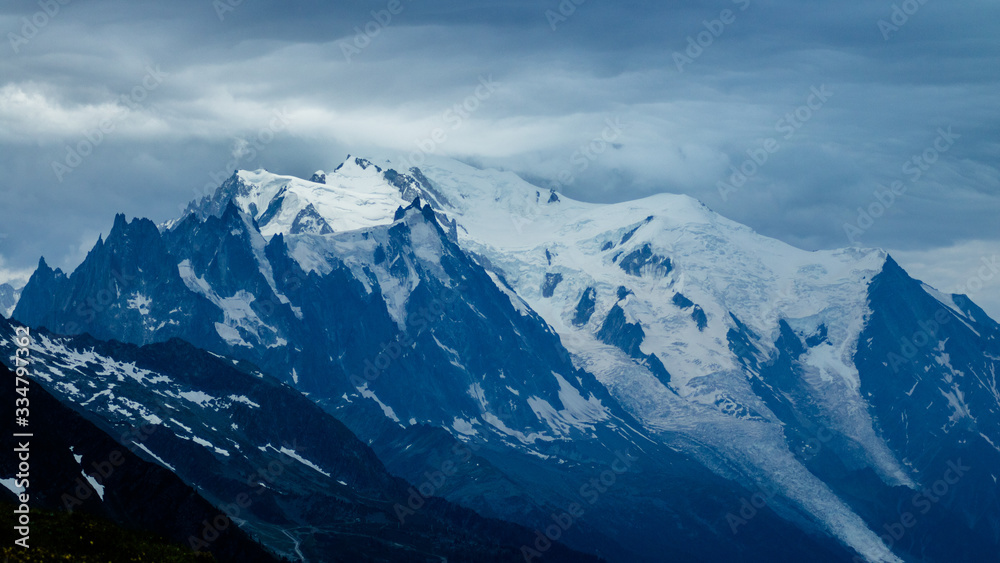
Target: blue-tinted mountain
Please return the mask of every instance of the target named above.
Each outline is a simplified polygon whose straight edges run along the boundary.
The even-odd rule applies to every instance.
[[[26,450],[30,468],[23,480],[15,477],[19,472],[17,455],[9,455],[0,460],[0,471],[6,486],[0,493],[7,502],[17,506],[22,505],[13,492],[28,493],[30,508],[62,512],[81,512],[104,519],[126,529],[154,534],[190,550],[189,537],[201,535],[204,523],[225,515],[169,470],[141,458],[40,386],[29,385],[28,397],[33,414],[28,428],[16,426],[14,416],[6,417],[3,423],[4,446],[7,451]],[[221,561],[278,562],[279,558],[264,549],[235,525],[217,531],[213,541],[202,548]],[[9,383],[0,392],[5,403],[13,405],[16,398],[25,398],[15,392],[14,373],[1,363],[0,373]],[[35,533],[29,535],[29,549],[52,552],[59,547],[45,543],[51,538]],[[30,433],[29,437],[14,436]]]
[[[266,376],[253,366],[206,352],[178,339],[142,347],[83,336],[65,338],[39,331],[32,335],[31,388],[32,475],[32,506],[55,510],[82,509],[127,525],[151,529],[196,550],[212,551],[220,561],[276,561],[257,544],[289,560],[332,561],[510,561],[518,559],[520,546],[534,538],[530,529],[488,519],[436,497],[429,497],[401,522],[396,507],[407,507],[414,486],[389,474],[373,452],[346,427],[295,390]],[[554,543],[550,557],[558,561],[599,561]],[[0,320],[5,355],[13,355],[13,325]],[[14,458],[0,464],[0,478],[14,486]],[[13,385],[5,393],[14,403]]]
[[[947,296],[910,279],[884,252],[867,248],[805,253],[724,219],[690,197],[665,195],[613,205],[587,204],[534,187],[513,175],[431,158],[421,169],[397,170],[393,163],[351,158],[317,182],[263,172],[238,171],[213,195],[191,205],[184,216],[157,228],[146,220],[117,217],[112,232],[69,277],[40,263],[13,316],[26,324],[142,345],[179,338],[217,354],[248,362],[299,390],[369,444],[389,470],[417,484],[454,456],[451,448],[477,446],[434,493],[484,514],[544,530],[575,501],[587,508],[559,537],[570,545],[615,560],[795,560],[944,561],[954,552],[974,559],[999,546],[996,497],[977,493],[996,479],[998,434],[995,323],[963,296]],[[938,314],[941,327],[911,353],[899,338],[913,338]],[[967,470],[934,502],[915,496],[960,472],[948,463]],[[906,512],[915,518],[895,538]],[[619,474],[622,456],[635,461]]]

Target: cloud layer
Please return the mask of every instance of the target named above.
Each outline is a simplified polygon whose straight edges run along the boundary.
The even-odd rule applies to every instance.
[[[691,194],[721,213],[769,235],[811,250],[855,244],[886,247],[917,275],[950,289],[985,256],[1000,250],[1000,140],[1000,41],[1000,6],[991,2],[807,2],[744,0],[714,2],[500,1],[385,0],[334,7],[317,1],[184,0],[173,3],[55,0],[0,8],[0,28],[7,38],[0,66],[0,184],[6,205],[0,211],[0,251],[7,269],[30,268],[42,253],[53,263],[71,268],[118,211],[165,221],[235,168],[266,168],[298,176],[335,166],[347,152],[405,157],[427,149],[481,165],[503,168],[584,201],[620,201],[665,191]],[[974,298],[1000,317],[1000,298],[986,290]]]

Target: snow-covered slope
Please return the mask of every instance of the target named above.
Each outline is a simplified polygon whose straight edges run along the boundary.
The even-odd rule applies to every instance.
[[[884,251],[851,249],[807,253],[721,217],[690,196],[664,194],[613,205],[586,204],[533,187],[512,174],[478,170],[453,161],[436,159],[420,168],[441,192],[461,194],[447,211],[459,220],[459,242],[499,269],[518,294],[561,335],[572,352],[610,388],[636,387],[635,373],[624,378],[615,354],[600,351],[600,326],[613,306],[621,308],[628,323],[639,323],[645,335],[640,345],[641,353],[656,356],[669,374],[669,382],[658,382],[691,403],[708,406],[730,417],[761,420],[769,417],[748,386],[745,359],[731,349],[729,334],[743,325],[760,337],[759,355],[771,355],[782,319],[804,338],[825,331],[825,338],[806,355],[813,395],[836,428],[865,446],[876,469],[892,484],[914,484],[872,430],[872,421],[866,415],[853,355],[868,312],[868,285],[887,260]],[[647,399],[664,393],[649,376],[649,388],[618,394],[644,421],[661,429],[682,429],[703,419],[689,420],[660,401],[651,404]],[[580,303],[586,296],[594,301],[594,313],[580,325]],[[546,295],[546,279],[561,275],[561,282]]]
[[[523,300],[559,334],[579,366],[594,374],[650,431],[713,444],[711,455],[721,453],[752,486],[774,486],[846,543],[877,560],[894,560],[864,523],[797,460],[786,443],[778,420],[753,392],[742,355],[731,347],[731,333],[742,329],[760,337],[754,354],[766,359],[782,318],[804,337],[825,330],[826,340],[808,353],[815,399],[835,430],[862,445],[873,468],[891,485],[914,484],[876,433],[862,401],[852,355],[866,315],[867,284],[886,260],[882,251],[802,252],[719,216],[692,198],[665,194],[617,205],[586,204],[534,187],[513,174],[479,170],[454,161],[432,158],[401,185],[391,184],[382,169],[391,170],[391,161],[378,166],[364,159],[352,158],[325,176],[325,185],[263,172],[238,172],[232,201],[258,221],[262,235],[328,234],[332,237],[317,250],[315,238],[293,237],[290,253],[305,270],[330,271],[333,255],[349,264],[356,245],[345,247],[350,231],[391,222],[391,212],[416,196],[432,203],[437,212],[457,223],[457,238],[462,247],[478,257],[513,288],[512,304]],[[378,276],[394,319],[401,324],[403,306],[416,281]],[[465,420],[454,431],[471,432],[475,429]],[[395,416],[392,406],[379,402],[385,412]],[[313,228],[300,227],[307,215]]]
[[[190,207],[188,211],[196,211],[202,214],[219,214],[231,200],[258,222],[262,234],[269,238],[277,233],[292,234],[306,233],[323,234],[353,230],[391,223],[396,209],[409,203],[395,186],[390,185],[381,174],[382,170],[363,159],[348,159],[333,172],[313,175],[314,182],[264,171],[239,171],[215,194]]]
[[[49,405],[38,385],[60,402],[60,410],[77,411],[105,433],[106,453],[94,455],[95,439],[74,443],[80,453],[68,478],[47,465],[50,442],[68,439],[49,426],[49,418],[66,419],[57,409],[39,410],[31,423],[33,437],[31,496],[49,510],[75,506],[66,501],[76,494],[76,508],[125,520],[130,525],[154,523],[188,547],[212,550],[220,561],[278,561],[262,554],[261,544],[287,561],[327,561],[334,552],[341,561],[404,561],[425,560],[415,554],[435,553],[441,560],[514,560],[522,542],[530,541],[532,531],[481,517],[437,498],[387,542],[380,532],[397,517],[394,508],[407,502],[411,485],[391,475],[368,447],[345,427],[291,387],[277,382],[248,364],[200,350],[180,340],[139,347],[81,337],[71,338],[31,331],[31,403],[37,408]],[[0,363],[14,366],[17,347],[15,325],[0,318]],[[552,557],[555,561],[598,561],[555,544]],[[125,450],[160,468],[154,471],[136,466],[137,458],[112,469],[107,460],[121,459]],[[13,486],[16,465],[0,463],[0,480]],[[79,438],[87,429],[77,421],[63,433]],[[198,506],[192,508],[193,489],[180,490],[183,481],[220,510],[197,498]],[[213,534],[204,534],[205,522],[216,522]],[[83,494],[84,478],[95,493]],[[10,419],[8,430],[18,431]],[[55,483],[57,477],[71,484]]]
[[[769,491],[767,506],[776,515],[816,537],[831,537],[869,561],[897,561],[926,549],[884,541],[881,525],[971,443],[982,460],[995,458],[1000,406],[996,378],[996,324],[962,296],[946,296],[909,279],[883,251],[856,249],[806,253],[723,218],[690,197],[664,194],[622,204],[587,204],[531,185],[513,174],[431,157],[419,169],[395,170],[395,163],[350,157],[332,172],[318,171],[309,181],[262,171],[237,171],[214,195],[191,204],[185,217],[159,228],[116,220],[116,230],[70,278],[42,267],[20,312],[30,322],[63,323],[74,317],[58,304],[83,299],[91,287],[105,287],[104,263],[143,263],[128,283],[131,309],[99,311],[91,332],[146,343],[177,336],[253,361],[288,380],[337,415],[400,471],[419,480],[423,459],[433,459],[442,433],[460,442],[483,441],[482,464],[448,483],[444,495],[487,513],[536,525],[526,514],[562,504],[576,494],[566,485],[597,469],[614,448],[638,448],[647,462],[663,465],[608,493],[608,509],[594,512],[594,527],[571,530],[567,540],[594,551],[608,547],[587,541],[600,535],[628,545],[638,541],[614,526],[620,509],[632,512],[631,532],[676,521],[677,538],[697,527],[700,551],[732,532],[737,553],[759,553],[741,529],[741,499],[732,490]],[[956,320],[918,370],[937,375],[936,363],[949,366],[940,384],[900,370],[892,358],[901,340],[924,327],[935,303]],[[970,530],[991,530],[990,497],[968,498],[948,512],[920,519],[927,531],[950,518],[966,518]],[[643,495],[659,480],[696,475],[707,467],[698,507],[670,515],[684,497],[678,489]],[[970,554],[1000,541],[992,531],[967,535]],[[504,484],[492,492],[474,481],[485,474]],[[131,256],[139,238],[157,252]],[[655,557],[662,544],[646,542],[644,557]],[[919,425],[911,422],[920,408],[932,409]],[[145,275],[154,265],[165,273],[155,278]]]
[[[854,250],[804,252],[721,217],[691,197],[665,194],[614,205],[586,204],[534,187],[513,174],[478,170],[453,161],[433,159],[420,169],[438,191],[450,195],[445,214],[458,220],[459,243],[498,269],[519,295],[555,329],[583,368],[595,374],[649,428],[666,433],[680,432],[713,444],[764,484],[778,487],[861,552],[892,560],[874,534],[791,454],[774,416],[752,392],[744,359],[731,347],[729,334],[743,325],[761,338],[758,355],[768,357],[782,318],[806,338],[825,328],[826,338],[805,357],[816,401],[833,429],[863,445],[873,467],[890,485],[916,486],[872,428],[852,359],[867,313],[867,285],[885,264],[885,252]],[[633,355],[655,356],[670,377],[658,377],[656,371],[628,362],[627,351],[602,344],[602,325],[616,306],[623,312],[626,323],[640,326],[644,335]]]
[[[9,317],[15,308],[21,293],[21,289],[16,288],[9,283],[0,283],[0,313],[6,317]]]

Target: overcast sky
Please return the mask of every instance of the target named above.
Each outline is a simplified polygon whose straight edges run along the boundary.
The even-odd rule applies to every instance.
[[[0,192],[0,277],[22,277],[43,254],[51,264],[72,270],[101,233],[107,234],[116,212],[163,221],[239,167],[304,176],[335,167],[348,154],[409,158],[419,147],[479,165],[513,170],[533,182],[586,201],[623,201],[664,191],[691,194],[722,214],[806,250],[858,245],[886,248],[914,275],[946,291],[963,291],[1000,319],[1000,272],[984,267],[1000,254],[1000,6],[994,1],[893,1],[727,0],[704,2],[382,0],[335,6],[320,1],[192,0],[161,2],[107,0],[10,0],[0,10]],[[740,167],[747,178],[739,187],[731,180]],[[859,206],[876,216],[859,218]]]

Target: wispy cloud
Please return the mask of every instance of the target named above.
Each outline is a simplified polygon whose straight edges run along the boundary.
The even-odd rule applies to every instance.
[[[614,202],[666,191],[686,193],[761,232],[809,249],[846,245],[843,228],[871,198],[875,187],[898,179],[903,161],[932,142],[935,129],[951,125],[964,137],[866,233],[860,243],[913,252],[1000,239],[995,223],[1000,207],[1000,99],[999,6],[991,2],[927,3],[886,41],[877,22],[891,17],[892,5],[856,1],[831,6],[793,1],[700,3],[586,2],[553,31],[546,10],[558,10],[558,3],[422,1],[407,3],[359,54],[346,61],[341,43],[354,40],[382,6],[336,5],[310,0],[292,5],[243,2],[220,20],[210,2],[191,0],[167,3],[96,0],[70,3],[35,39],[0,61],[0,181],[6,202],[0,220],[19,236],[6,245],[10,263],[28,268],[41,252],[56,255],[82,231],[106,229],[115,211],[165,220],[205,184],[207,176],[232,162],[300,175],[335,165],[346,152],[408,155],[437,128],[448,127],[443,113],[472,94],[480,76],[490,75],[502,86],[435,147],[435,152],[514,171],[545,185],[556,182],[577,149],[601,133],[607,118],[627,123],[614,145],[562,187],[573,198]],[[122,100],[154,63],[170,75],[88,160],[58,184],[49,165],[85,132],[122,107]],[[814,85],[826,85],[836,94],[774,154],[734,197],[722,199],[716,185],[763,139],[777,136],[775,125],[801,105]],[[672,58],[726,9],[737,15],[681,73]],[[279,108],[292,117],[271,143],[250,155],[251,140]],[[0,30],[15,31],[32,9],[0,7]],[[40,210],[61,223],[47,225]]]

